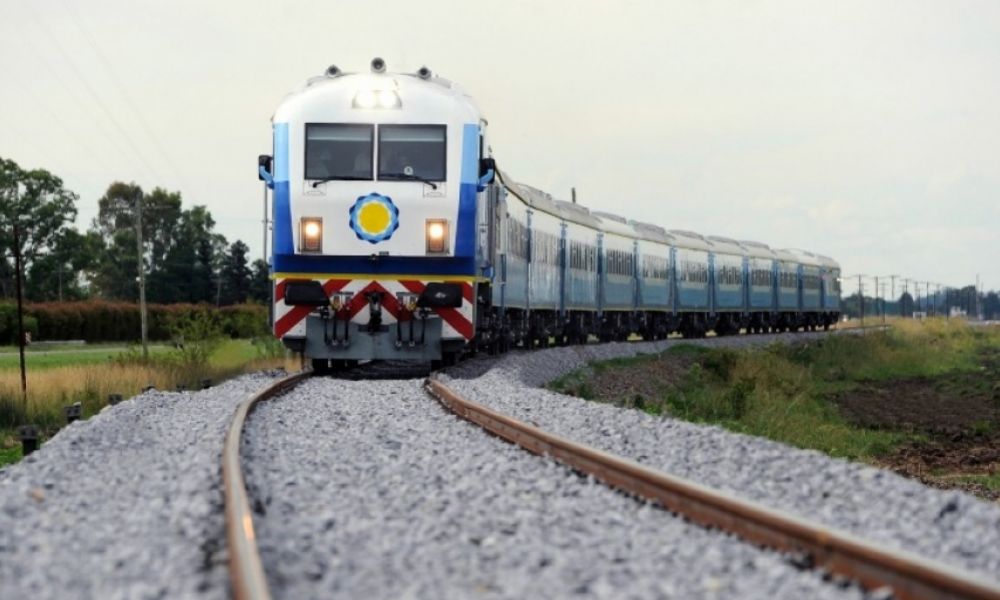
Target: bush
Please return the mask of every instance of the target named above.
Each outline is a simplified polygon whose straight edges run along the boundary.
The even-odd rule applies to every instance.
[[[18,340],[17,335],[18,330],[17,309],[16,304],[10,303],[4,303],[0,305],[0,345],[16,345]],[[30,333],[33,339],[37,339],[39,335],[39,328],[37,319],[27,313],[23,319],[24,330]]]
[[[26,328],[31,331],[34,339],[51,340],[79,339],[88,342],[131,342],[140,339],[140,312],[137,304],[96,300],[77,302],[49,302],[26,305]],[[266,306],[247,304],[218,308],[205,305],[179,304],[166,305],[150,304],[148,308],[148,336],[151,341],[166,341],[172,339],[177,325],[193,318],[200,313],[208,313],[226,336],[234,338],[251,338],[268,334]],[[16,343],[16,305],[0,303],[0,344]]]

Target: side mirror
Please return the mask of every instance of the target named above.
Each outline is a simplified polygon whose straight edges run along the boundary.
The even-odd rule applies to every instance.
[[[265,181],[267,180],[262,173],[272,174],[272,156],[268,155],[258,155],[258,176],[259,180]]]
[[[495,173],[496,169],[495,159],[491,158],[482,158],[479,162],[479,177],[482,178],[487,175],[491,172]],[[491,177],[490,181],[484,183],[488,183],[493,180]]]

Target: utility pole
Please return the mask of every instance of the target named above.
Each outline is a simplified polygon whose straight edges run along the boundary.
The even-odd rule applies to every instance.
[[[980,302],[980,276],[977,272],[976,277],[975,295],[976,317],[977,321],[982,319],[981,313]]]
[[[865,276],[862,274],[858,274],[858,284],[859,306],[860,325],[863,330],[864,328],[864,304],[863,283],[862,278]]]
[[[880,311],[880,304],[882,304],[882,308],[881,312],[884,314],[884,304],[881,303],[881,288],[879,282],[879,276],[874,276],[875,288],[875,313],[877,318]],[[884,316],[883,317],[883,325],[884,323]]]
[[[14,193],[15,197],[13,216],[13,227],[16,287],[17,305],[18,331],[19,361],[23,416],[27,418],[26,372],[24,351],[26,342],[24,329],[23,314],[22,269],[20,242],[20,227],[19,184],[15,183]]]
[[[141,340],[144,360],[148,360],[149,356],[148,350],[147,319],[147,312],[145,288],[144,259],[142,227],[142,192],[137,187],[136,204],[137,265],[138,273],[141,329]]]

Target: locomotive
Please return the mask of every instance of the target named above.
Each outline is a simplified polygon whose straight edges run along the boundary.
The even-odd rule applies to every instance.
[[[259,157],[258,173],[273,191],[272,228],[273,332],[288,348],[304,354],[321,373],[359,360],[390,359],[452,363],[465,353],[585,342],[593,336],[602,341],[623,340],[634,334],[653,341],[678,331],[686,337],[825,328],[839,319],[840,267],[832,258],[806,251],[773,249],[765,244],[675,230],[589,209],[516,181],[497,167],[489,142],[488,123],[472,98],[457,85],[424,67],[413,73],[388,73],[383,59],[375,58],[365,73],[345,73],[334,65],[285,98],[273,115],[273,154]]]

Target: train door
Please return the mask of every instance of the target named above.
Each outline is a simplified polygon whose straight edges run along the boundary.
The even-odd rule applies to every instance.
[[[498,185],[491,185],[489,189],[491,217],[490,221],[491,225],[490,254],[493,267],[492,304],[500,308],[501,314],[506,305],[505,298],[507,275],[507,246],[508,232],[506,190]]]

